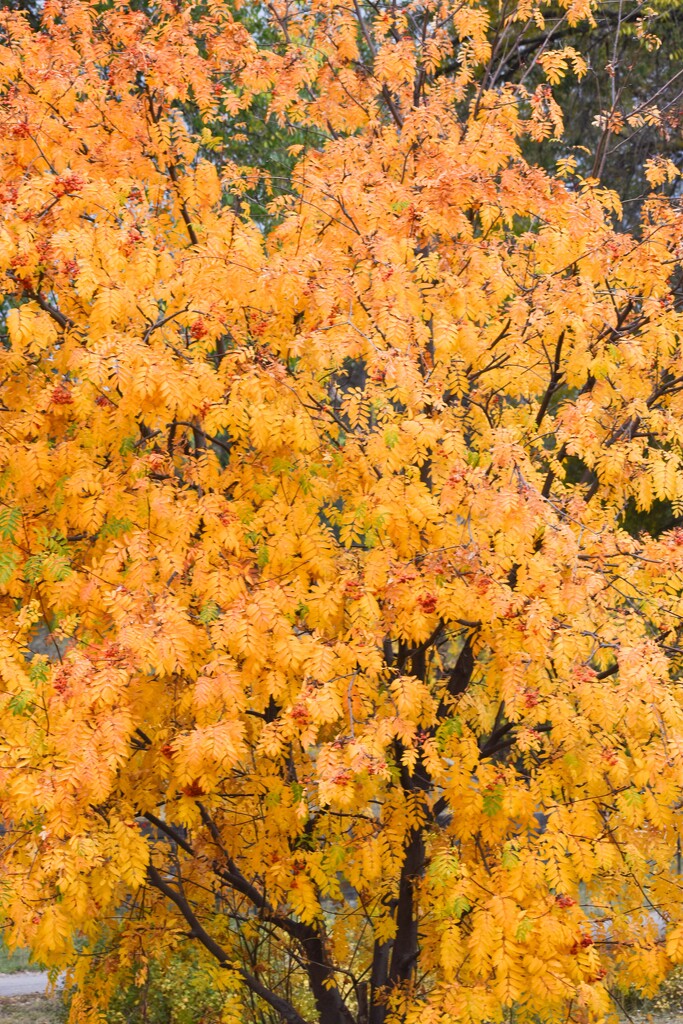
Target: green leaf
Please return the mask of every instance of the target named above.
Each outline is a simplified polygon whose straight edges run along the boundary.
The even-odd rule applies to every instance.
[[[220,609],[215,601],[211,600],[202,607],[198,617],[200,622],[206,625],[216,620],[220,615]]]
[[[17,558],[12,552],[0,552],[0,585],[6,585],[12,577],[17,565]]]
[[[276,485],[268,481],[264,481],[253,485],[254,494],[263,501],[270,499],[276,491]]]
[[[15,533],[21,518],[21,511],[17,508],[2,508],[0,511],[0,535],[5,539],[15,541]]]
[[[45,682],[49,673],[49,663],[47,659],[44,655],[36,655],[31,662],[29,668],[29,677],[32,682]]]
[[[104,539],[111,537],[117,537],[122,534],[129,531],[133,528],[133,523],[128,519],[118,519],[115,517],[110,517],[100,530],[100,537]]]
[[[390,428],[385,432],[384,439],[386,447],[391,450],[395,447],[399,440],[399,434],[397,428]]]
[[[503,798],[503,788],[502,784],[498,784],[483,793],[483,813],[490,817],[494,816],[502,810]]]
[[[31,556],[27,559],[24,565],[24,580],[30,583],[34,583],[41,578],[45,556],[41,554]]]
[[[57,531],[54,531],[49,537],[46,545],[48,550],[52,553],[60,555],[67,558],[69,557],[69,544],[65,537]]]
[[[456,850],[447,850],[434,855],[427,870],[427,875],[432,883],[443,889],[447,883],[460,876],[460,863]]]
[[[623,792],[622,799],[627,806],[634,807],[642,805],[643,801],[642,794],[634,787],[632,786]]]
[[[463,732],[462,723],[458,715],[448,719],[441,724],[437,730],[435,736],[439,750],[443,752],[447,744],[448,739],[454,735],[458,738],[462,737]]]
[[[325,856],[325,867],[330,873],[334,873],[343,866],[347,856],[347,851],[343,845],[335,843],[327,849]]]
[[[502,852],[501,861],[503,868],[510,869],[519,864],[520,859],[518,845],[513,841],[509,841],[504,844]]]
[[[56,554],[50,554],[44,561],[44,570],[47,579],[54,582],[60,582],[72,574],[73,570],[67,558],[62,555]]]
[[[25,690],[18,694],[15,694],[9,699],[8,706],[13,716],[17,716],[22,715],[29,704],[33,695],[30,690]]]
[[[137,443],[137,438],[134,436],[128,436],[123,438],[119,448],[119,455],[125,455],[135,450],[135,447]]]
[[[444,907],[444,912],[443,916],[453,918],[459,922],[465,914],[471,909],[471,905],[467,897],[461,895],[450,901]]]

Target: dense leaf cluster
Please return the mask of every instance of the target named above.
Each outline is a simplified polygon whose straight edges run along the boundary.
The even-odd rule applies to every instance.
[[[683,236],[677,132],[676,5],[468,1],[330,4],[327,0],[129,4],[50,0],[29,16],[5,7],[0,19],[0,259],[5,313],[0,365],[0,803],[0,909],[8,937],[73,982],[72,1024],[95,1024],[105,1012],[134,1012],[115,995],[133,979],[155,1013],[166,995],[149,995],[150,980],[188,956],[208,1012],[228,1021],[352,1024],[600,1021],[633,985],[647,995],[683,956],[683,906],[679,876],[683,742],[680,644],[683,598],[683,318],[678,271]]]

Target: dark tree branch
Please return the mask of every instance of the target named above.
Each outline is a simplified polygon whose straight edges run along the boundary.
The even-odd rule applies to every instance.
[[[6,271],[7,277],[22,288],[25,294],[39,305],[63,330],[75,327],[74,321],[63,313],[55,306],[46,299],[42,293],[36,291],[24,283],[11,271]]]
[[[147,328],[143,336],[143,343],[146,343],[154,332],[188,311],[189,307],[189,303],[185,307],[158,319]]]
[[[193,432],[195,439],[195,445],[197,450],[206,450],[206,440],[223,449],[227,454],[231,454],[231,449],[229,445],[212,435],[205,432],[198,421],[192,422],[188,421],[174,420],[172,425],[168,425],[173,427],[182,426],[190,428]]]
[[[559,385],[563,375],[560,371],[560,365],[562,349],[565,336],[564,329],[559,336],[556,346],[549,384],[544,395],[536,417],[536,427],[539,428],[547,411],[551,400]]]
[[[270,990],[247,970],[234,964],[226,952],[209,934],[201,924],[185,896],[164,880],[154,865],[150,863],[147,869],[147,876],[150,884],[175,904],[191,928],[191,933],[223,967],[234,969],[244,981],[249,989],[271,1006],[288,1024],[308,1024],[290,1003]]]
[[[390,987],[409,980],[413,974],[419,954],[418,931],[418,920],[416,912],[416,885],[423,873],[425,866],[426,852],[422,828],[412,829],[407,844],[399,882],[399,891],[396,918],[397,930],[393,945],[390,968],[387,981]]]
[[[382,1024],[386,1015],[386,1008],[384,1004],[379,1002],[378,998],[382,989],[386,986],[388,979],[390,958],[392,942],[388,941],[380,942],[376,940],[374,944],[370,983],[370,997],[368,1011],[368,1024]]]
[[[454,698],[464,693],[471,679],[474,667],[474,660],[471,636],[468,636],[459,655],[455,665],[451,671],[447,681],[446,690],[437,709],[437,721],[441,721],[447,710],[450,702],[448,698]]]
[[[199,243],[198,237],[188,211],[186,202],[181,197],[179,187],[177,171],[175,166],[170,160],[167,166],[169,176],[174,185],[180,206],[181,215],[186,227],[190,241],[193,246],[197,246]]]
[[[194,856],[193,848],[177,829],[171,826],[151,813],[147,812],[142,816],[151,824],[174,842],[178,846],[191,856]]]
[[[321,933],[314,927],[279,914],[272,908],[263,894],[247,880],[223,846],[219,830],[205,806],[199,802],[198,806],[203,822],[210,833],[214,842],[226,861],[227,871],[214,862],[214,872],[236,891],[243,895],[262,912],[263,917],[296,939],[303,950],[305,958],[304,965],[321,1020],[333,1024],[354,1024],[352,1016],[336,987],[328,985],[336,972],[327,955]]]

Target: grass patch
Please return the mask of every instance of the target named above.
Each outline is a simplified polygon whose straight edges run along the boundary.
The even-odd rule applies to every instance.
[[[64,1017],[60,1013],[60,999],[50,999],[43,996],[29,995],[21,995],[12,997],[0,998],[0,1021],[4,1024],[60,1024]]]
[[[40,965],[29,962],[30,954],[28,950],[21,950],[11,953],[8,951],[4,942],[0,940],[0,974],[11,974],[28,971],[39,971],[42,969]]]

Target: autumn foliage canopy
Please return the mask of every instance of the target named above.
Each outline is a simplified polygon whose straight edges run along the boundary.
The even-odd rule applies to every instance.
[[[149,962],[193,942],[225,999],[222,1019],[365,1024],[602,1019],[629,985],[650,993],[683,954],[683,887],[675,868],[683,822],[683,711],[678,640],[683,612],[683,320],[677,262],[683,251],[683,212],[670,194],[677,168],[664,157],[651,159],[638,221],[624,229],[619,199],[572,154],[561,156],[562,111],[554,91],[587,71],[579,50],[547,36],[523,75],[494,77],[502,39],[552,23],[589,29],[598,5],[587,0],[496,5],[477,0],[204,2],[135,4],[47,0],[39,27],[19,13],[2,13],[0,61],[0,261],[5,329],[0,350],[0,812],[0,900],[7,938],[77,983],[71,1021],[96,1023],[116,987],[144,979]],[[288,181],[270,172],[258,149],[258,123],[278,126],[291,167]],[[608,142],[621,126],[602,119]]]

